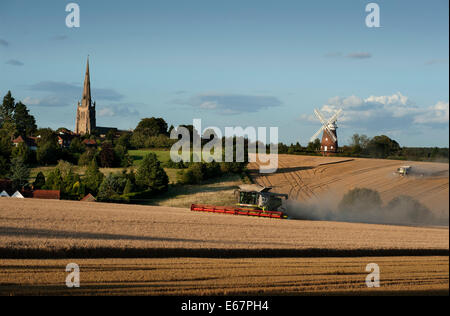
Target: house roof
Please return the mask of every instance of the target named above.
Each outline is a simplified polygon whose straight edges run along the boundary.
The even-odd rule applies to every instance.
[[[17,191],[10,197],[15,198],[24,198],[22,194],[18,191]]]
[[[88,193],[90,194],[87,194],[83,199],[82,197],[81,201],[86,202],[95,202],[96,200],[94,196],[91,195],[93,194]]]
[[[18,136],[17,138],[13,140],[14,145],[15,144],[24,143],[28,146],[36,146],[36,140],[39,138],[35,137],[26,137]]]
[[[35,190],[34,189],[32,198],[45,199],[60,199],[60,191],[58,190]]]
[[[96,141],[91,139],[86,139],[82,141],[84,142],[83,143],[86,145],[97,145]]]
[[[3,190],[0,194],[0,197],[10,197],[8,193],[7,192]]]

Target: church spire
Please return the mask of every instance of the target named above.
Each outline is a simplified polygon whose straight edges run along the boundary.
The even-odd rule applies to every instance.
[[[87,61],[86,72],[85,76],[83,93],[82,106],[85,107],[90,107],[91,105],[91,95],[90,82],[89,63],[89,56],[88,54]]]

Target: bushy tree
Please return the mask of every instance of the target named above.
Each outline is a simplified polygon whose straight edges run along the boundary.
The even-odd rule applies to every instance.
[[[49,128],[38,129],[37,133],[40,135],[37,146],[36,156],[37,160],[40,165],[48,165],[55,164],[59,160],[61,153],[59,145],[58,147],[56,136],[53,131]]]
[[[24,162],[29,164],[35,162],[35,154],[25,143],[21,143],[19,144],[13,148],[12,153],[12,157],[19,158],[21,158]]]
[[[378,192],[374,190],[366,188],[354,188],[346,193],[343,197],[338,207],[341,212],[358,214],[359,213],[370,212],[374,210],[381,210],[382,206],[382,202],[380,196]]]
[[[11,143],[11,139],[9,133],[4,129],[0,129],[0,178],[3,177],[7,176],[9,174],[10,164],[10,160],[13,147]]]
[[[368,154],[372,157],[377,158],[385,158],[396,155],[400,152],[400,145],[396,141],[391,139],[385,135],[375,136],[368,142],[366,150]]]
[[[8,91],[6,95],[4,96],[3,101],[0,107],[0,126],[1,128],[5,128],[4,124],[11,123],[13,122],[13,115],[15,107],[15,101],[13,97],[12,96],[11,91]]]
[[[36,132],[37,128],[36,122],[34,116],[30,115],[26,105],[19,101],[15,106],[13,118],[14,124],[15,122],[16,129],[19,135],[30,136]]]
[[[149,137],[157,137],[161,135],[167,139],[168,133],[168,128],[167,124],[164,119],[152,117],[153,118],[145,118],[140,121],[133,133],[130,140],[132,145],[137,148],[141,148],[146,147],[148,141]],[[148,147],[152,146],[147,146]]]
[[[150,153],[145,156],[138,169],[136,175],[136,184],[144,190],[150,190],[155,192],[164,191],[168,190],[168,185],[169,181],[166,173],[159,162],[155,153]]]
[[[100,186],[103,181],[104,177],[103,173],[101,173],[98,167],[97,163],[95,159],[93,159],[86,170],[85,175],[83,179],[83,183],[85,184],[86,188],[87,191],[95,196],[98,192]]]
[[[28,183],[28,179],[30,174],[30,170],[29,169],[21,157],[11,158],[10,180],[11,179],[13,183],[13,188],[14,190],[18,190],[20,189]]]
[[[115,166],[116,164],[116,158],[115,153],[110,142],[105,141],[102,145],[102,147],[99,154],[99,158],[101,167],[106,168],[111,168]]]
[[[409,196],[401,195],[391,200],[386,207],[386,211],[389,218],[395,221],[418,224],[427,224],[431,223],[434,219],[432,212],[425,206],[415,199]]]
[[[81,154],[86,151],[86,147],[81,141],[78,137],[74,137],[76,138],[73,138],[70,144],[69,148],[72,153],[77,153]]]
[[[86,166],[90,164],[90,163],[93,159],[97,160],[96,154],[96,150],[92,148],[87,148],[86,151],[81,154],[78,160],[78,165],[81,166]]]
[[[42,171],[40,171],[36,176],[35,181],[33,183],[33,188],[36,189],[41,189],[45,186],[46,180],[44,175]]]
[[[54,168],[48,175],[46,179],[45,185],[44,185],[43,189],[48,190],[61,190],[63,179],[62,179],[60,170],[58,168]]]
[[[105,177],[100,186],[98,192],[98,201],[118,201],[122,200],[121,194],[123,193],[128,179],[127,179],[126,175],[122,174],[114,174],[110,173]]]

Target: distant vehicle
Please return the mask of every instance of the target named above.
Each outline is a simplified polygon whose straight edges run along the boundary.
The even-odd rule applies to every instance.
[[[411,171],[412,167],[410,166],[402,166],[398,168],[397,169],[396,173],[401,176],[405,176],[409,174]]]

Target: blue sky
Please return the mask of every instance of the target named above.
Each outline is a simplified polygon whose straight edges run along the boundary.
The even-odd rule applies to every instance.
[[[0,5],[0,95],[11,90],[16,99],[26,103],[41,127],[74,127],[77,101],[81,98],[86,59],[90,55],[93,96],[97,103],[97,124],[101,126],[115,126],[126,129],[135,127],[141,117],[164,117],[170,125],[191,124],[193,118],[201,118],[204,126],[279,126],[280,141],[306,143],[321,125],[312,117],[313,109],[318,108],[328,115],[338,108],[345,108],[338,122],[340,142],[346,144],[353,133],[364,133],[370,136],[385,134],[394,138],[405,146],[449,146],[448,0],[414,1],[399,0],[375,1],[380,6],[381,28],[368,28],[365,24],[367,1],[354,0],[342,1],[189,0],[141,1],[75,1],[81,9],[81,27],[69,29],[65,24],[65,7],[70,1],[37,1],[1,0]]]

